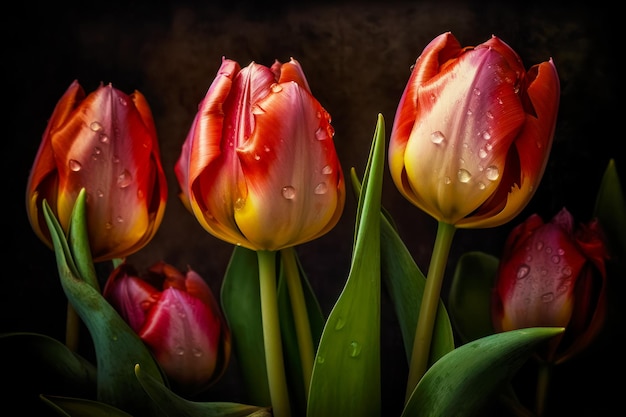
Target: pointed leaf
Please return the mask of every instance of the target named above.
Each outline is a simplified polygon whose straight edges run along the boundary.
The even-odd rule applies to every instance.
[[[71,251],[56,219],[49,206],[44,201],[44,213],[51,235],[55,251],[57,265],[63,289],[69,301],[89,330],[96,351],[98,388],[97,397],[98,401],[104,402],[133,414],[151,411],[156,417],[159,411],[149,399],[134,376],[134,365],[139,364],[155,378],[162,379],[160,369],[142,341],[95,288],[80,276],[71,255]]]
[[[258,261],[256,252],[243,247],[235,246],[225,274],[221,289],[221,301],[223,310],[231,331],[234,355],[240,365],[249,403],[260,405],[271,405],[265,359],[261,310]]]
[[[78,276],[82,278],[89,284],[100,292],[99,286],[89,244],[89,239],[87,231],[86,208],[85,210],[86,198],[86,192],[83,187],[79,193],[72,211],[68,236],[68,240],[72,253],[72,257],[78,270]]]
[[[295,415],[304,415],[306,411],[307,393],[304,386],[303,372],[291,301],[285,275],[285,271],[281,268],[278,284],[278,302],[281,333],[290,398]],[[325,321],[321,308],[293,247],[292,250],[295,257],[304,295],[309,322],[311,337],[315,349],[318,345]],[[279,252],[282,260],[283,251]]]
[[[491,335],[468,343],[457,348],[444,356],[429,369],[417,385],[403,412],[402,417],[416,416],[423,417],[431,417],[452,416],[467,417],[479,415],[482,410],[506,384],[533,352],[540,343],[563,332],[564,328],[527,328]]]
[[[324,328],[316,357],[312,375],[307,413],[307,417],[348,416],[377,416],[381,414],[380,357],[380,207],[385,149],[385,133],[383,116],[379,115],[364,180],[363,190],[358,204],[355,240],[351,268],[346,284],[331,312]]]
[[[144,372],[138,364],[135,368],[135,373],[138,380],[148,394],[153,400],[162,410],[166,416],[179,417],[242,417],[246,416],[265,417],[271,417],[271,413],[267,407],[260,407],[230,402],[194,402],[181,397],[170,390],[161,382]]]
[[[594,217],[598,218],[608,239],[611,250],[613,255],[617,256],[626,262],[626,202],[614,160],[611,158],[604,174],[597,195],[594,210]]]
[[[108,404],[104,403],[80,398],[76,398],[53,396],[41,396],[42,400],[61,415],[75,417],[132,417],[132,415],[125,412]]]
[[[481,252],[475,251],[463,254],[459,259],[454,274],[449,295],[448,306],[452,321],[463,343],[471,341],[494,333],[491,317],[491,293],[495,282],[499,261],[497,257]]]

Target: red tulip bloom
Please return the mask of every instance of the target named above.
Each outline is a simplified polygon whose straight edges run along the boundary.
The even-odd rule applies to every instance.
[[[254,250],[277,250],[312,240],[326,233],[335,226],[343,210],[345,198],[345,187],[343,173],[335,150],[330,116],[313,96],[299,63],[293,59],[283,64],[277,61],[269,68],[253,63],[242,69],[237,62],[223,58],[222,64],[199,109],[182,149],[175,171],[182,191],[181,198],[206,230],[222,240]]]
[[[544,359],[558,363],[562,362],[584,349],[596,336],[604,322],[606,310],[606,274],[605,261],[609,255],[597,220],[574,228],[574,219],[564,207],[549,223],[544,223],[538,215],[532,215],[525,222],[513,229],[506,242],[497,277],[496,286],[493,294],[492,315],[495,328],[499,332],[522,328],[552,326],[566,328],[564,334],[553,341]]]
[[[526,71],[517,53],[496,36],[475,47],[463,47],[449,31],[431,41],[416,62],[396,112],[390,139],[389,152],[390,171],[394,182],[404,197],[437,220],[463,228],[493,227],[506,223],[525,207],[540,183],[552,145],[559,105],[560,85],[556,69],[552,60],[535,65]]]
[[[162,220],[167,196],[167,183],[161,163],[155,127],[150,109],[143,95],[137,91],[129,96],[109,85],[101,85],[88,96],[75,80],[57,104],[45,130],[27,185],[27,210],[31,225],[42,241],[52,247],[50,235],[43,216],[42,203],[46,199],[64,230],[68,230],[70,216],[78,194],[84,187],[88,196],[86,203],[89,243],[95,261],[122,258],[139,250],[152,239]]]
[[[171,380],[188,393],[196,393],[206,388],[218,380],[226,369],[229,361],[231,349],[230,332],[210,288],[200,275],[189,269],[185,275],[170,265],[160,262],[150,268],[146,276],[140,278],[132,266],[123,263],[115,269],[108,279],[103,292],[104,296],[152,351],[157,361]]]

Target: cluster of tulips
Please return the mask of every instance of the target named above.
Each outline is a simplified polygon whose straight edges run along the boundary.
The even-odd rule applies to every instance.
[[[395,115],[387,142],[384,117],[378,115],[365,171],[360,178],[353,167],[348,176],[336,153],[330,113],[316,100],[297,59],[265,66],[253,62],[245,67],[225,57],[197,112],[175,166],[181,202],[208,233],[234,246],[224,278],[219,302],[194,266],[182,271],[160,258],[146,271],[138,271],[125,260],[153,239],[164,217],[168,190],[151,109],[141,92],[126,94],[108,83],[87,94],[76,80],[59,100],[46,128],[28,180],[25,203],[32,229],[55,253],[61,282],[69,303],[66,340],[60,343],[32,334],[4,334],[0,339],[3,349],[17,349],[24,343],[43,343],[54,360],[76,370],[76,384],[94,388],[87,399],[70,392],[41,392],[41,400],[69,415],[88,415],[106,410],[112,415],[189,416],[382,416],[380,356],[380,294],[384,286],[393,300],[409,365],[403,416],[477,415],[499,399],[520,415],[544,415],[548,401],[540,392],[535,405],[522,404],[505,387],[522,364],[533,356],[549,369],[573,357],[594,341],[606,317],[607,263],[624,256],[625,238],[624,199],[613,160],[600,184],[594,216],[587,222],[576,221],[565,207],[548,222],[533,214],[512,230],[500,259],[478,252],[461,257],[451,285],[450,306],[443,306],[440,294],[455,230],[498,227],[517,218],[538,189],[550,154],[559,110],[560,84],[555,64],[551,59],[526,69],[517,53],[495,35],[480,45],[464,48],[449,31],[431,40],[415,63]],[[351,266],[344,288],[329,315],[323,315],[297,255],[297,246],[322,236],[336,226],[344,210],[348,187],[358,201]],[[381,208],[381,184],[386,162],[398,192],[439,224],[426,275],[414,263],[392,222],[393,208]],[[249,401],[199,402],[193,397],[211,388],[224,373],[236,355]],[[94,342],[96,365],[80,359],[77,340],[80,321],[86,325]],[[111,264],[109,276],[98,276],[98,263]]]

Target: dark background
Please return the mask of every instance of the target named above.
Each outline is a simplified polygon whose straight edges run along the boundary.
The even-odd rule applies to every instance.
[[[447,271],[447,284],[460,254],[477,249],[499,256],[506,234],[532,213],[538,213],[547,221],[564,206],[582,223],[590,220],[597,187],[610,158],[615,158],[623,185],[626,162],[622,148],[623,82],[618,76],[619,39],[613,36],[621,26],[617,12],[599,1],[576,4],[537,2],[441,1],[333,2],[243,2],[163,1],[156,5],[140,1],[91,2],[83,4],[19,2],[2,14],[4,124],[4,169],[3,230],[11,230],[3,246],[4,279],[0,291],[0,331],[34,331],[62,340],[66,302],[59,283],[53,253],[36,238],[27,221],[24,198],[27,177],[43,133],[54,106],[75,78],[90,93],[103,81],[129,93],[136,89],[145,95],[152,108],[169,185],[169,199],[163,224],[150,245],[129,259],[141,268],[162,259],[182,269],[189,265],[207,279],[217,296],[232,247],[205,232],[179,201],[173,167],[199,103],[216,74],[223,56],[247,65],[252,61],[266,65],[293,57],[300,61],[314,95],[332,116],[337,151],[348,180],[351,166],[363,173],[378,113],[385,117],[388,138],[397,104],[409,77],[409,69],[428,42],[445,31],[451,31],[463,45],[477,45],[495,34],[517,51],[527,67],[553,57],[560,76],[562,95],[554,144],[542,183],[525,211],[507,225],[485,230],[459,230],[456,234]],[[594,345],[580,357],[557,369],[554,379],[553,415],[600,416],[619,406],[618,389],[623,390],[623,365],[618,341],[624,336],[624,310],[617,305],[624,276],[610,276],[612,295],[611,310],[606,329]],[[298,253],[326,315],[345,284],[350,262],[356,202],[348,185],[347,205],[339,225],[325,236],[298,248]],[[382,202],[396,220],[400,233],[419,266],[426,272],[437,223],[402,199],[386,171]],[[383,297],[383,396],[389,415],[399,415],[407,369],[395,317],[385,293]],[[226,376],[203,399],[221,401],[246,401],[238,377],[237,361],[233,360]]]

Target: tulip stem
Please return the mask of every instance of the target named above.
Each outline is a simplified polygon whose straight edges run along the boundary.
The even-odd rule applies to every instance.
[[[540,417],[544,415],[547,401],[548,391],[550,380],[552,368],[552,364],[547,362],[543,362],[539,364],[537,385],[536,396],[536,415]]]
[[[296,250],[292,247],[281,250],[286,280],[291,302],[301,362],[304,382],[305,396],[308,394],[314,359],[314,350],[309,319],[299,270],[296,262],[295,251]]]
[[[455,226],[444,222],[439,221],[438,227],[422,299],[415,333],[405,398],[405,403],[408,401],[417,384],[428,368],[432,335],[440,299],[440,294],[448,257],[454,234],[456,230]]]
[[[264,251],[257,251],[260,279],[260,288],[261,308],[265,354],[268,381],[273,412],[273,417],[290,417],[290,407],[283,356],[282,344],[278,311],[276,281],[276,253],[272,251]]]
[[[76,311],[73,307],[71,303],[68,302],[67,306],[66,327],[65,343],[68,349],[73,352],[77,351],[78,347],[79,333],[80,323],[80,319]]]

